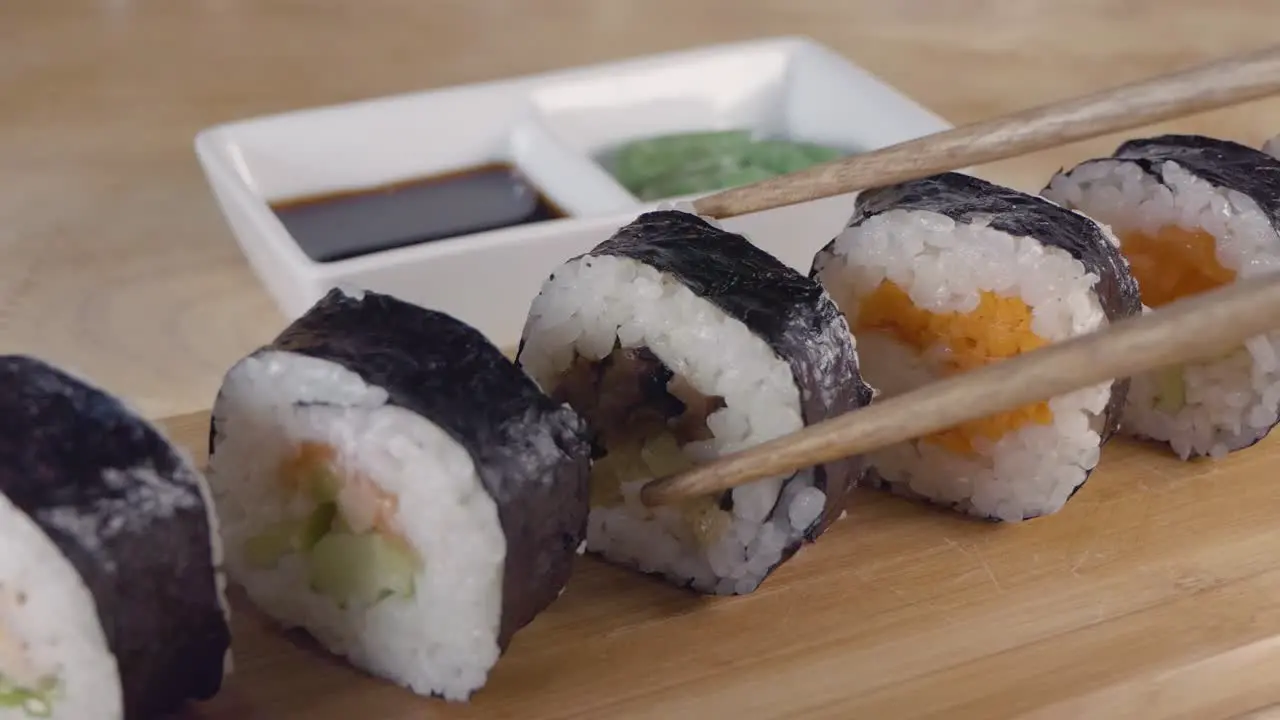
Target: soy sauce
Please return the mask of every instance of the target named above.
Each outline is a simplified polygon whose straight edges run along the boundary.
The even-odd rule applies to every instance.
[[[446,174],[363,190],[287,201],[270,206],[308,258],[318,262],[332,262],[401,247],[480,232],[565,217],[564,213],[508,163],[494,163]]]

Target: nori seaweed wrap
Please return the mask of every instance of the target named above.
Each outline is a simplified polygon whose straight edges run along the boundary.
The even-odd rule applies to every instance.
[[[1056,174],[1042,192],[1046,197],[1094,217],[1114,230],[1140,288],[1142,303],[1150,309],[1280,268],[1280,161],[1266,152],[1234,142],[1195,135],[1164,135],[1121,143],[1111,157],[1092,159]],[[1280,414],[1280,332],[1260,335],[1216,359],[1161,369],[1135,376],[1123,413],[1122,432],[1163,444],[1181,458],[1219,457],[1254,445],[1273,429]]]
[[[478,689],[515,634],[562,593],[585,535],[589,446],[583,421],[569,408],[550,399],[478,331],[455,318],[378,293],[334,290],[265,346],[237,363],[228,373],[215,403],[211,433],[211,481],[224,524],[230,575],[265,612],[283,624],[302,627],[357,666],[423,694],[462,700]]]
[[[1094,330],[1141,311],[1136,285],[1107,228],[1048,201],[960,173],[946,173],[859,193],[848,228],[816,254],[811,274],[832,293],[859,340],[859,351],[867,380],[883,393],[896,394]],[[987,519],[1017,521],[1057,512],[1082,485],[1098,462],[1102,448],[1115,433],[1129,382],[1120,378],[870,453],[870,480],[878,486]]]
[[[110,394],[38,358],[0,355],[0,580],[0,710],[22,708],[28,717],[84,718],[150,718],[172,713],[189,700],[207,700],[220,691],[230,660],[229,614],[224,596],[217,522],[203,476],[158,430]]]
[[[595,438],[587,551],[704,593],[748,594],[804,544],[816,540],[844,511],[846,500],[864,471],[860,458],[852,457],[806,469],[789,476],[760,479],[719,495],[651,509],[642,504],[637,493],[646,482],[867,405],[873,390],[861,379],[853,340],[837,307],[820,286],[739,236],[685,211],[664,210],[645,213],[586,254],[563,263],[544,284],[530,311],[517,360],[553,398],[565,400],[587,419]]]

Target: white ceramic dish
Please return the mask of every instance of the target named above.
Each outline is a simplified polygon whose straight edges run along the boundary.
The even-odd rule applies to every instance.
[[[805,38],[779,38],[716,46],[546,74],[261,117],[208,128],[197,135],[195,149],[221,209],[252,268],[289,319],[300,314],[338,283],[385,292],[449,313],[477,327],[502,347],[512,347],[518,340],[529,305],[544,279],[559,263],[588,250],[639,213],[667,200],[642,203],[616,182],[592,156],[622,141],[669,132],[745,128],[866,151],[946,129],[950,124],[830,50]],[[571,217],[441,240],[333,262],[315,262],[302,252],[270,208],[271,203],[304,196],[376,186],[504,160],[514,164]],[[813,254],[841,229],[852,207],[852,194],[728,220],[723,224],[806,273]]]

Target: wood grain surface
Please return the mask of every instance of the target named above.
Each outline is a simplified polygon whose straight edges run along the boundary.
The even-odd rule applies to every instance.
[[[522,632],[469,706],[424,699],[351,669],[297,633],[281,634],[233,589],[235,672],[220,696],[185,713],[186,720],[408,720],[412,718],[740,718],[1049,719],[1269,717],[1265,707],[1280,700],[1280,523],[1280,488],[1274,480],[1280,440],[1271,439],[1219,462],[1183,463],[1153,448],[1117,440],[1109,445],[1094,476],[1060,514],[1010,526],[975,521],[869,491],[856,493],[847,517],[746,597],[704,598],[583,556],[564,595]],[[165,429],[203,464],[209,416],[200,413],[167,420]]]
[[[280,329],[282,319],[241,256],[210,195],[192,151],[193,136],[202,127],[247,116],[566,67],[705,44],[792,33],[806,34],[850,57],[957,125],[1265,47],[1276,41],[1280,4],[1267,0],[969,0],[884,2],[880,0],[383,0],[298,2],[291,0],[0,0],[0,352],[27,351],[83,370],[156,417],[207,408],[227,366]],[[1155,129],[1211,133],[1256,144],[1280,129],[1280,101],[1269,100],[1162,124]],[[1118,139],[1110,136],[981,167],[982,176],[1023,189],[1036,189],[1061,165],[1113,149]]]
[[[806,34],[855,60],[954,123],[967,123],[1266,46],[1276,40],[1280,4],[1266,0],[901,0],[431,0],[184,0],[0,0],[0,352],[29,352],[83,371],[157,418],[207,408],[227,367],[280,330],[283,321],[238,252],[201,175],[190,144],[199,128],[243,117],[762,36]],[[1060,515],[1016,527],[993,528],[864,493],[844,522],[750,597],[708,602],[585,559],[567,594],[520,636],[482,695],[469,708],[419,700],[324,657],[306,642],[273,632],[237,598],[237,673],[222,696],[188,714],[206,720],[643,717],[860,717],[1217,718],[1250,713],[1280,698],[1280,532],[1275,443],[1269,441],[1218,464],[1182,464],[1150,449],[1112,444],[1097,475]],[[1270,100],[1160,124],[1147,131],[1201,132],[1257,144],[1280,129],[1280,101]],[[1120,137],[1104,137],[978,168],[984,178],[1034,190],[1060,166],[1112,150]],[[202,456],[206,417],[174,420],[172,432]]]

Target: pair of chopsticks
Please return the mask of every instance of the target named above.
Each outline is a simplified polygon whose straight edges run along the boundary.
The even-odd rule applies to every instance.
[[[1170,304],[1140,317],[1123,320],[1101,330],[931,384],[645,485],[640,496],[647,505],[658,505],[724,491],[764,477],[789,475],[799,470],[916,438],[1074,390],[1159,368],[1217,357],[1252,337],[1280,328],[1280,275],[1269,275],[1243,281]],[[725,218],[916,179],[1280,93],[1280,50],[1280,46],[1085,96],[958,128],[704,197],[693,203],[697,214]]]

